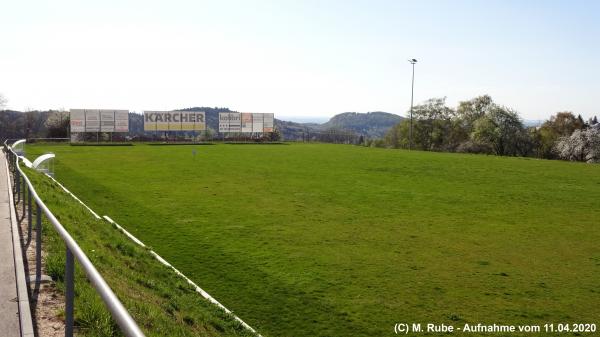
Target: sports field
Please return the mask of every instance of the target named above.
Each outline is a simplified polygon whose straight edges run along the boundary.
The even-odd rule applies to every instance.
[[[265,336],[391,336],[395,322],[509,324],[600,323],[600,165],[486,156],[417,152],[322,144],[264,145],[218,145],[210,146],[180,146],[80,147],[64,145],[27,145],[28,158],[46,152],[56,152],[56,178],[102,216],[108,215],[139,238]]]

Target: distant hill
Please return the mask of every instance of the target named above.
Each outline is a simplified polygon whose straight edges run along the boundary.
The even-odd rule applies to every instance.
[[[334,116],[327,122],[318,127],[322,129],[340,129],[354,132],[358,134],[372,138],[379,138],[384,136],[389,129],[404,119],[404,117],[386,112],[369,112],[365,113],[349,112],[345,112]]]
[[[286,121],[276,119],[275,122],[276,128],[280,130],[285,140],[301,140],[307,132],[312,132],[318,130],[320,124],[312,123],[302,123]]]
[[[300,123],[277,120],[276,125],[282,131],[284,138],[289,140],[302,139],[304,133],[324,133],[334,131],[343,131],[370,138],[382,138],[389,129],[404,119],[404,117],[385,112],[371,112],[365,113],[347,112],[336,115],[326,122],[321,124],[313,123]]]

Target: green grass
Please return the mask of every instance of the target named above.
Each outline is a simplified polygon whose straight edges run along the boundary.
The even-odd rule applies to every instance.
[[[283,146],[223,145],[209,146],[153,146],[113,147],[27,146],[28,157],[48,151],[56,153],[56,177],[98,213],[112,217],[265,336],[392,336],[394,322],[539,324],[581,322],[600,323],[600,166],[556,161],[379,149],[339,145],[309,144]]]
[[[31,170],[26,170],[37,191],[59,221],[64,225],[123,303],[143,331],[148,336],[253,336],[231,317],[204,299],[184,280],[160,263],[145,249],[135,244],[117,229],[104,220],[97,220],[82,206],[47,178]],[[89,283],[80,265],[76,262],[75,303],[75,320],[77,336],[121,336],[120,329],[112,319],[103,302]],[[51,224],[44,217],[43,226],[43,246],[46,253],[46,271],[56,282],[58,290],[64,293],[65,245]],[[64,319],[64,311],[60,313]]]

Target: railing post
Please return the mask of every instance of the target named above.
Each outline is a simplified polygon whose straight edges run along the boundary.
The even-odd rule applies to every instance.
[[[16,190],[16,194],[18,199],[15,202],[15,204],[17,204],[19,203],[20,193],[20,174],[18,170],[16,170],[15,178]]]
[[[11,182],[11,192],[14,194],[16,190],[16,180],[15,171],[11,164],[9,166],[10,172],[12,177]],[[10,162],[12,162],[12,156],[9,156]]]
[[[28,234],[27,245],[28,247],[30,243],[32,238],[32,196],[31,189],[29,189],[27,195],[27,205],[23,204],[24,211],[27,211],[28,219]]]
[[[73,337],[74,311],[74,257],[68,246],[66,248],[65,280],[65,337]]]
[[[36,237],[36,284],[39,284],[41,281],[41,270],[42,236],[42,223],[41,219],[42,213],[41,207],[36,203],[37,208],[36,209],[36,226],[37,230]]]
[[[22,196],[23,206],[22,204],[23,210],[23,215],[22,219],[24,219],[26,210],[26,202],[25,198],[27,189],[27,183],[24,176],[22,176],[23,183],[22,190]]]

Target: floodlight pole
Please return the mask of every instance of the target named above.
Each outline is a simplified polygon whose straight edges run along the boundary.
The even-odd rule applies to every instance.
[[[413,149],[412,148],[413,142],[412,132],[413,134],[413,107],[414,87],[414,75],[415,63],[417,63],[417,60],[413,58],[408,60],[412,65],[412,75],[411,96],[411,101],[410,116],[410,120],[409,141],[409,150]]]

